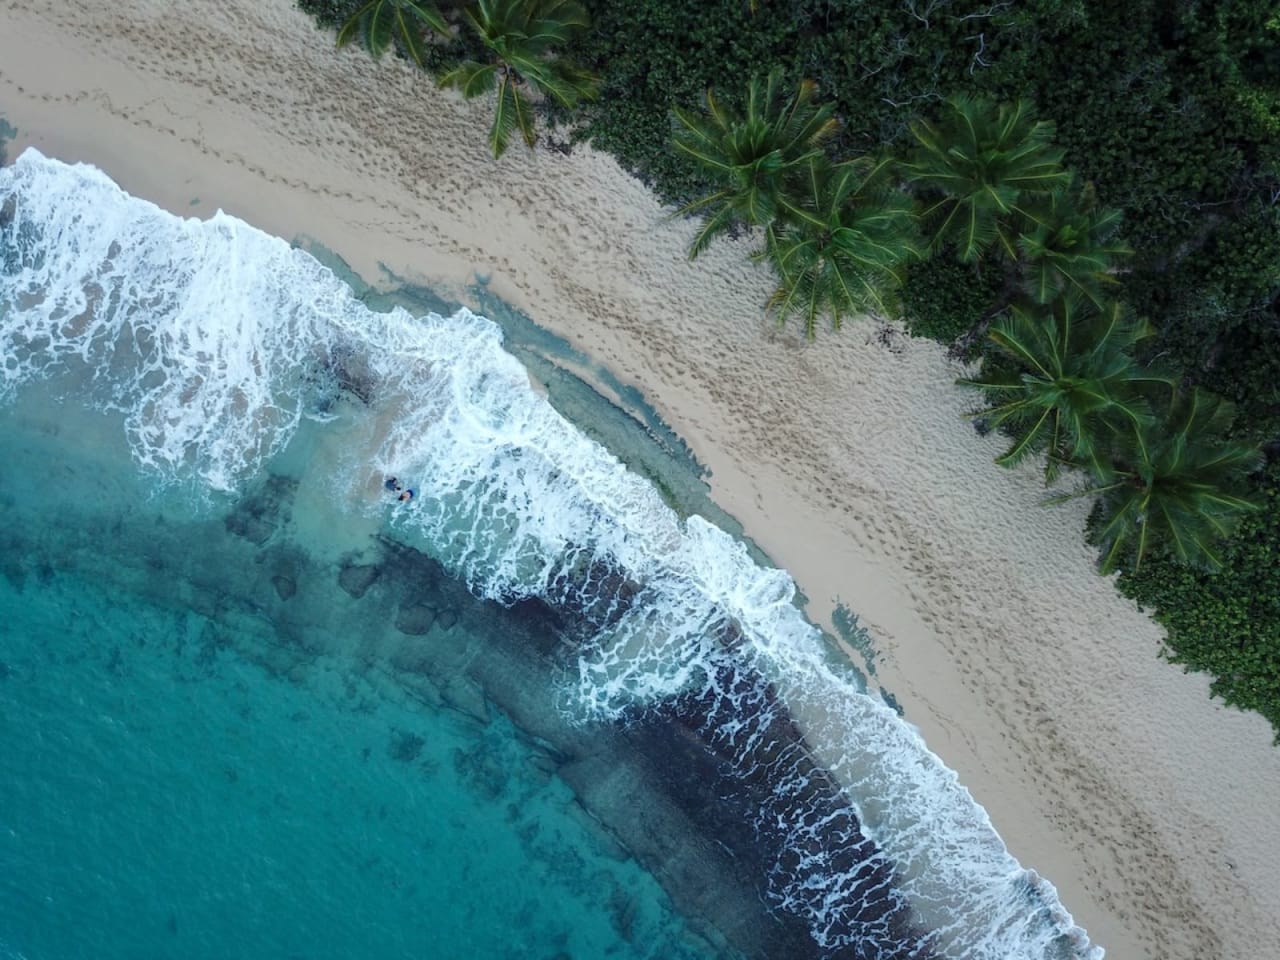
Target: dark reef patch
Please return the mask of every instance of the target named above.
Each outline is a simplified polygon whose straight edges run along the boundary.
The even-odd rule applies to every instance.
[[[371,586],[378,578],[381,572],[378,564],[357,564],[353,562],[347,562],[341,567],[338,578],[339,585],[347,594],[356,599],[362,598]]]
[[[260,547],[286,526],[291,518],[292,503],[298,484],[297,479],[273,473],[261,484],[237,502],[235,507],[226,517],[224,521],[227,531]]]
[[[216,617],[222,628],[205,634],[179,680],[198,683],[202,671],[231,652],[290,682],[305,683],[335,657],[345,659],[353,676],[395,689],[430,711],[449,710],[463,722],[485,729],[498,709],[537,752],[540,777],[558,776],[601,829],[602,842],[624,849],[657,878],[692,928],[726,958],[807,960],[930,956],[894,889],[894,873],[868,840],[767,682],[742,667],[734,652],[742,639],[729,619],[716,628],[723,657],[719,684],[758,718],[758,735],[748,743],[724,736],[728,702],[694,694],[623,724],[585,724],[571,720],[553,694],[575,671],[582,642],[645,598],[645,590],[601,560],[581,564],[560,593],[570,600],[554,607],[528,598],[506,607],[478,600],[431,557],[387,537],[373,537],[366,549],[335,564],[309,556],[289,535],[294,480],[271,477],[219,517],[157,524],[144,514],[124,515],[115,523],[110,561],[96,551],[69,550],[10,531],[9,557],[22,556],[24,567],[59,560],[165,605]],[[823,948],[811,935],[811,911],[778,903],[775,894],[803,856],[816,854],[847,875],[855,899],[841,904],[825,927],[828,937],[861,936],[858,948]],[[498,750],[455,754],[453,771],[479,798],[498,797],[512,775]],[[393,729],[383,749],[395,760],[418,764],[426,750],[411,729]],[[349,684],[343,708],[363,712],[377,708],[363,684]],[[629,930],[634,907],[620,899],[612,913],[620,931]],[[88,536],[86,523],[68,514],[68,537]],[[781,796],[774,788],[781,778],[806,784]],[[164,571],[158,575],[148,560],[163,557]],[[335,585],[358,602],[335,598]]]
[[[409,606],[401,606],[397,614],[395,622],[395,628],[402,633],[412,636],[421,636],[429,633],[436,620],[437,612],[431,605],[423,603],[416,603]]]
[[[578,648],[571,638],[592,636],[601,620],[613,623],[644,591],[596,560],[579,568],[582,581],[563,593],[579,602],[552,607],[536,599],[501,609],[486,603],[484,615],[470,618],[466,629],[483,635],[464,654],[451,647],[440,628],[440,616],[415,647],[401,647],[395,666],[435,678],[447,706],[470,714],[456,699],[461,678],[447,666],[450,660],[476,683],[462,685],[506,713],[531,740],[548,747],[560,777],[573,788],[584,808],[660,881],[683,914],[711,924],[745,957],[847,960],[930,959],[925,932],[913,927],[911,911],[896,887],[892,867],[862,831],[839,786],[814,758],[801,732],[770,685],[731,657],[743,637],[731,620],[717,629],[724,655],[717,686],[758,718],[757,735],[748,740],[726,736],[731,701],[704,693],[681,698],[669,707],[642,714],[629,723],[581,725],[568,722],[545,702],[545,692],[575,664]],[[464,610],[477,604],[432,558],[390,538],[378,538],[384,554],[375,562],[385,572],[374,589],[388,602],[421,603],[422,583],[434,584],[433,604],[452,603]],[[825,915],[824,928],[830,942],[857,943],[856,947],[824,948],[814,940],[804,905],[767,907],[779,883],[799,876],[816,859],[845,877],[841,887],[852,895]],[[499,795],[498,774],[482,756],[454,756],[455,770],[480,797]],[[780,795],[776,786],[783,781],[804,786]]]

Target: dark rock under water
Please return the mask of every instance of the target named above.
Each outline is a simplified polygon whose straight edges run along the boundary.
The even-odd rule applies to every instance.
[[[568,591],[584,601],[580,609],[530,600],[485,613],[495,623],[466,669],[493,702],[524,731],[551,747],[560,760],[558,774],[572,787],[586,809],[658,878],[683,914],[708,921],[743,955],[755,958],[929,959],[924,931],[915,928],[905,899],[896,893],[892,868],[861,829],[839,786],[814,759],[804,737],[767,681],[728,657],[721,663],[718,689],[737,690],[760,716],[759,735],[749,740],[723,736],[730,702],[703,691],[641,714],[625,723],[577,725],[549,712],[540,695],[564,675],[577,651],[564,638],[592,634],[601,615],[610,623],[643,592],[623,576],[603,570],[598,561],[588,567],[591,582],[604,592],[616,586],[617,594],[603,597],[595,590]],[[851,878],[845,887],[859,892],[857,901],[844,904],[824,926],[830,942],[855,944],[828,949],[814,940],[808,919],[772,903],[771,883],[816,861]],[[390,538],[379,538],[383,553],[381,589],[410,605],[425,582],[436,596],[444,583],[461,588],[432,558]],[[733,650],[743,639],[730,625],[718,639],[723,649]],[[779,777],[805,786],[780,795],[776,788]],[[432,656],[424,649],[417,668],[432,673]]]
[[[505,606],[479,600],[428,555],[386,536],[372,537],[366,551],[333,564],[310,556],[289,537],[294,482],[270,477],[233,507],[229,518],[166,524],[116,530],[116,543],[140,545],[137,557],[117,556],[101,574],[160,603],[193,610],[233,625],[239,618],[271,622],[275,638],[267,644],[237,647],[238,654],[291,681],[302,680],[324,655],[349,657],[361,671],[376,672],[430,709],[449,708],[470,723],[489,723],[491,705],[506,715],[600,826],[662,884],[675,906],[720,954],[755,960],[906,957],[928,960],[922,931],[912,930],[908,909],[895,893],[892,869],[865,836],[833,780],[822,770],[769,684],[734,660],[732,652],[743,640],[731,626],[721,630],[721,689],[736,690],[760,717],[759,737],[739,741],[722,734],[729,703],[699,693],[641,713],[622,723],[576,723],[553,700],[579,655],[579,642],[644,595],[637,585],[597,562],[586,565],[581,607],[525,599]],[[853,946],[822,947],[811,933],[811,917],[776,903],[777,884],[805,858],[821,853],[827,868],[853,874],[867,894],[826,925],[826,936]],[[483,795],[494,793],[501,770],[470,754],[453,758],[458,775]],[[412,763],[421,747],[411,736],[394,732],[386,750],[395,759]],[[41,561],[40,545],[22,544],[32,570]],[[775,790],[779,775],[804,785],[784,795]],[[624,930],[629,907],[619,903],[615,918]],[[194,537],[207,546],[197,557],[188,548]]]

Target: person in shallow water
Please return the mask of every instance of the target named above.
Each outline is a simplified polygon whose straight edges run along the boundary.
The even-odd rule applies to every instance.
[[[415,495],[415,490],[411,489],[405,489],[399,493],[398,500],[402,502],[408,502],[412,500]]]
[[[398,493],[402,491],[402,486],[396,477],[390,476],[385,480],[384,485],[385,489],[389,491]]]

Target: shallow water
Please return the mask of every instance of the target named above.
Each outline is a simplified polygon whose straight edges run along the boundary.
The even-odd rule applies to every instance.
[[[191,577],[203,564],[230,569],[247,541],[230,533],[220,510],[193,522],[138,482],[130,463],[62,442],[65,435],[94,436],[92,418],[64,405],[25,398],[2,421],[0,495],[6,519],[0,599],[0,869],[0,943],[27,958],[459,956],[598,957],[713,957],[686,928],[660,887],[583,812],[545,749],[522,737],[461,671],[434,674],[455,702],[443,703],[431,683],[408,686],[368,651],[372,629],[359,642],[325,631],[325,622],[346,628],[353,597],[310,581],[321,574],[310,559],[294,555],[291,568],[298,593],[278,605],[308,603],[292,623],[306,640],[281,634],[270,612],[218,591],[237,589],[236,577],[210,570],[202,585]],[[451,629],[450,645],[466,649],[462,617]]]
[[[471,314],[372,313],[313,258],[230,217],[184,221],[125,195],[97,170],[64,167],[30,152],[0,174],[0,301],[3,563],[10,601],[23,608],[1,650],[0,708],[23,719],[0,730],[5,778],[24,785],[0,802],[4,880],[31,891],[0,904],[0,941],[33,956],[73,956],[120,928],[121,956],[177,952],[164,937],[247,937],[238,950],[300,956],[425,950],[431,955],[659,956],[1068,958],[1094,955],[1047,883],[1019,867],[957,779],[800,614],[792,581],[709,520],[673,510],[662,493],[560,415],[532,389],[493,323]],[[394,473],[419,492],[409,506],[392,503],[381,486]],[[44,829],[30,845],[19,843],[25,820]]]

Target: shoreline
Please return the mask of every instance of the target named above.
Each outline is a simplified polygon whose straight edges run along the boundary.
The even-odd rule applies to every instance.
[[[1208,700],[1208,680],[1158,660],[1161,631],[1097,575],[1081,534],[1085,506],[1046,511],[1034,468],[1004,472],[991,463],[1000,441],[978,439],[959,416],[971,399],[950,385],[958,370],[939,347],[861,322],[809,345],[761,316],[768,278],[745,260],[746,243],[718,243],[691,266],[683,258],[694,224],[677,222],[609,158],[579,147],[571,157],[514,150],[497,164],[486,157],[484,103],[463,103],[388,59],[378,66],[358,50],[341,51],[285,0],[234,10],[206,4],[175,15],[157,2],[127,0],[109,10],[38,12],[32,3],[8,4],[0,14],[0,116],[19,129],[11,157],[29,143],[60,159],[92,161],[129,191],[183,215],[208,216],[216,204],[271,234],[314,237],[376,284],[383,264],[399,276],[447,290],[465,303],[472,272],[489,275],[491,290],[642,391],[710,472],[713,497],[806,592],[811,618],[828,629],[837,598],[855,611],[874,638],[879,679],[988,813],[1014,856],[1050,880],[1079,925],[1113,957],[1245,957],[1280,934],[1280,833],[1261,802],[1280,788],[1280,761],[1266,721]]]

